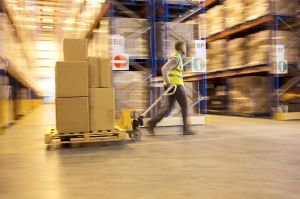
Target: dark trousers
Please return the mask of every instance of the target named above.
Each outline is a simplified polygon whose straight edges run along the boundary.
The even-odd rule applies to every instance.
[[[168,101],[167,106],[162,109],[158,114],[149,121],[149,125],[150,125],[153,127],[155,127],[157,123],[158,123],[166,116],[171,113],[171,112],[176,100],[178,102],[181,108],[182,117],[184,126],[183,129],[184,131],[188,129],[187,119],[188,113],[188,108],[186,94],[185,96],[185,91],[183,86],[177,86],[177,89],[174,95],[168,96]],[[171,90],[170,93],[174,91],[172,90]],[[167,89],[166,87],[165,90]]]

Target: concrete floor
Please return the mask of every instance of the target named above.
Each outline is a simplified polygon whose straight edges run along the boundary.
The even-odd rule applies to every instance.
[[[185,137],[181,136],[178,128],[162,128],[157,130],[159,135],[154,137],[144,134],[143,141],[138,143],[129,143],[125,145],[95,146],[46,150],[43,140],[43,134],[46,127],[54,126],[54,106],[48,105],[39,108],[29,115],[21,120],[13,127],[0,133],[0,199],[75,199],[79,198],[100,199],[179,199],[300,199],[300,193],[300,125],[300,121],[280,122],[262,119],[251,119],[232,117],[213,116],[208,126],[195,127],[199,135]]]

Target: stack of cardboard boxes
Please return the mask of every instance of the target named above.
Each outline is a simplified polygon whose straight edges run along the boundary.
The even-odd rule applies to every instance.
[[[207,50],[207,70],[209,71],[220,70],[225,68],[226,50],[226,40],[222,39],[224,40],[218,40],[209,43],[209,47]]]
[[[272,79],[269,77],[251,76],[246,77],[238,77],[229,79],[229,92],[230,108],[230,112],[234,114],[265,114],[270,113],[271,107],[271,91]]]
[[[240,67],[246,64],[246,49],[245,51],[246,39],[244,38],[237,38],[230,40],[227,44],[228,62],[228,66],[231,67]]]
[[[271,13],[274,14],[278,14],[282,16],[295,16],[297,11],[295,8],[296,8],[299,1],[297,0],[269,0],[254,0],[256,1],[250,0],[246,0],[246,5],[247,5],[245,14],[246,16],[246,20],[252,20],[257,18]]]
[[[64,52],[64,61],[57,62],[56,67],[56,125],[59,133],[83,132],[105,130],[113,130],[115,117],[114,114],[115,104],[114,95],[114,91],[112,87],[112,73],[109,59],[107,59],[96,57],[88,57],[87,50],[87,41],[83,39],[65,39],[63,44]]]
[[[224,30],[224,6],[222,5],[218,5],[208,10],[206,14],[206,19],[207,35],[211,35],[220,32]]]
[[[112,19],[111,20],[115,23],[111,23],[110,26],[111,31],[115,34],[120,35],[125,37],[125,52],[131,56],[132,57],[147,57],[148,55],[148,37],[149,31],[146,31],[146,30],[148,26],[148,20],[144,19],[134,18],[126,18],[116,17]]]
[[[244,0],[226,0],[224,3],[226,16],[225,17],[225,24],[226,28],[229,28],[236,25],[243,23],[245,19],[245,11],[246,5]]]
[[[268,64],[270,57],[270,61],[276,61],[275,52],[275,46],[276,44],[285,46],[285,59],[290,63],[297,63],[299,56],[299,42],[297,42],[297,36],[294,32],[290,31],[283,31],[281,30],[277,31],[265,30],[250,35],[246,38],[248,39],[247,44],[247,51],[248,63],[249,65],[262,64]]]
[[[156,45],[157,45],[156,49],[157,57],[162,58],[167,58],[171,55],[170,54],[174,52],[175,48],[175,43],[178,41],[188,42],[199,38],[198,30],[196,33],[194,28],[195,24],[179,23],[167,22],[169,23],[163,22],[158,22],[156,25]]]

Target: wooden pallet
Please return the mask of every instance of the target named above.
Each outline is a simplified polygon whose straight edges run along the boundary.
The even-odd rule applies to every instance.
[[[117,126],[114,130],[108,131],[92,131],[88,132],[68,133],[60,133],[55,129],[47,128],[45,134],[45,144],[49,146],[53,145],[66,144],[87,143],[108,142],[115,142],[124,141],[126,138],[126,132],[125,130],[118,127]]]

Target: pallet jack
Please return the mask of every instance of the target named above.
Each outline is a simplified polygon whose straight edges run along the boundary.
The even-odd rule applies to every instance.
[[[177,89],[177,86],[175,85],[171,85],[173,86],[168,87],[164,93],[158,98],[155,101],[147,110],[143,112],[140,116],[136,117],[136,113],[134,111],[133,118],[131,121],[131,130],[127,130],[127,132],[130,138],[135,141],[139,141],[141,139],[142,135],[141,131],[137,128],[144,125],[144,121],[143,120],[150,111],[163,99],[163,97],[174,95]]]

